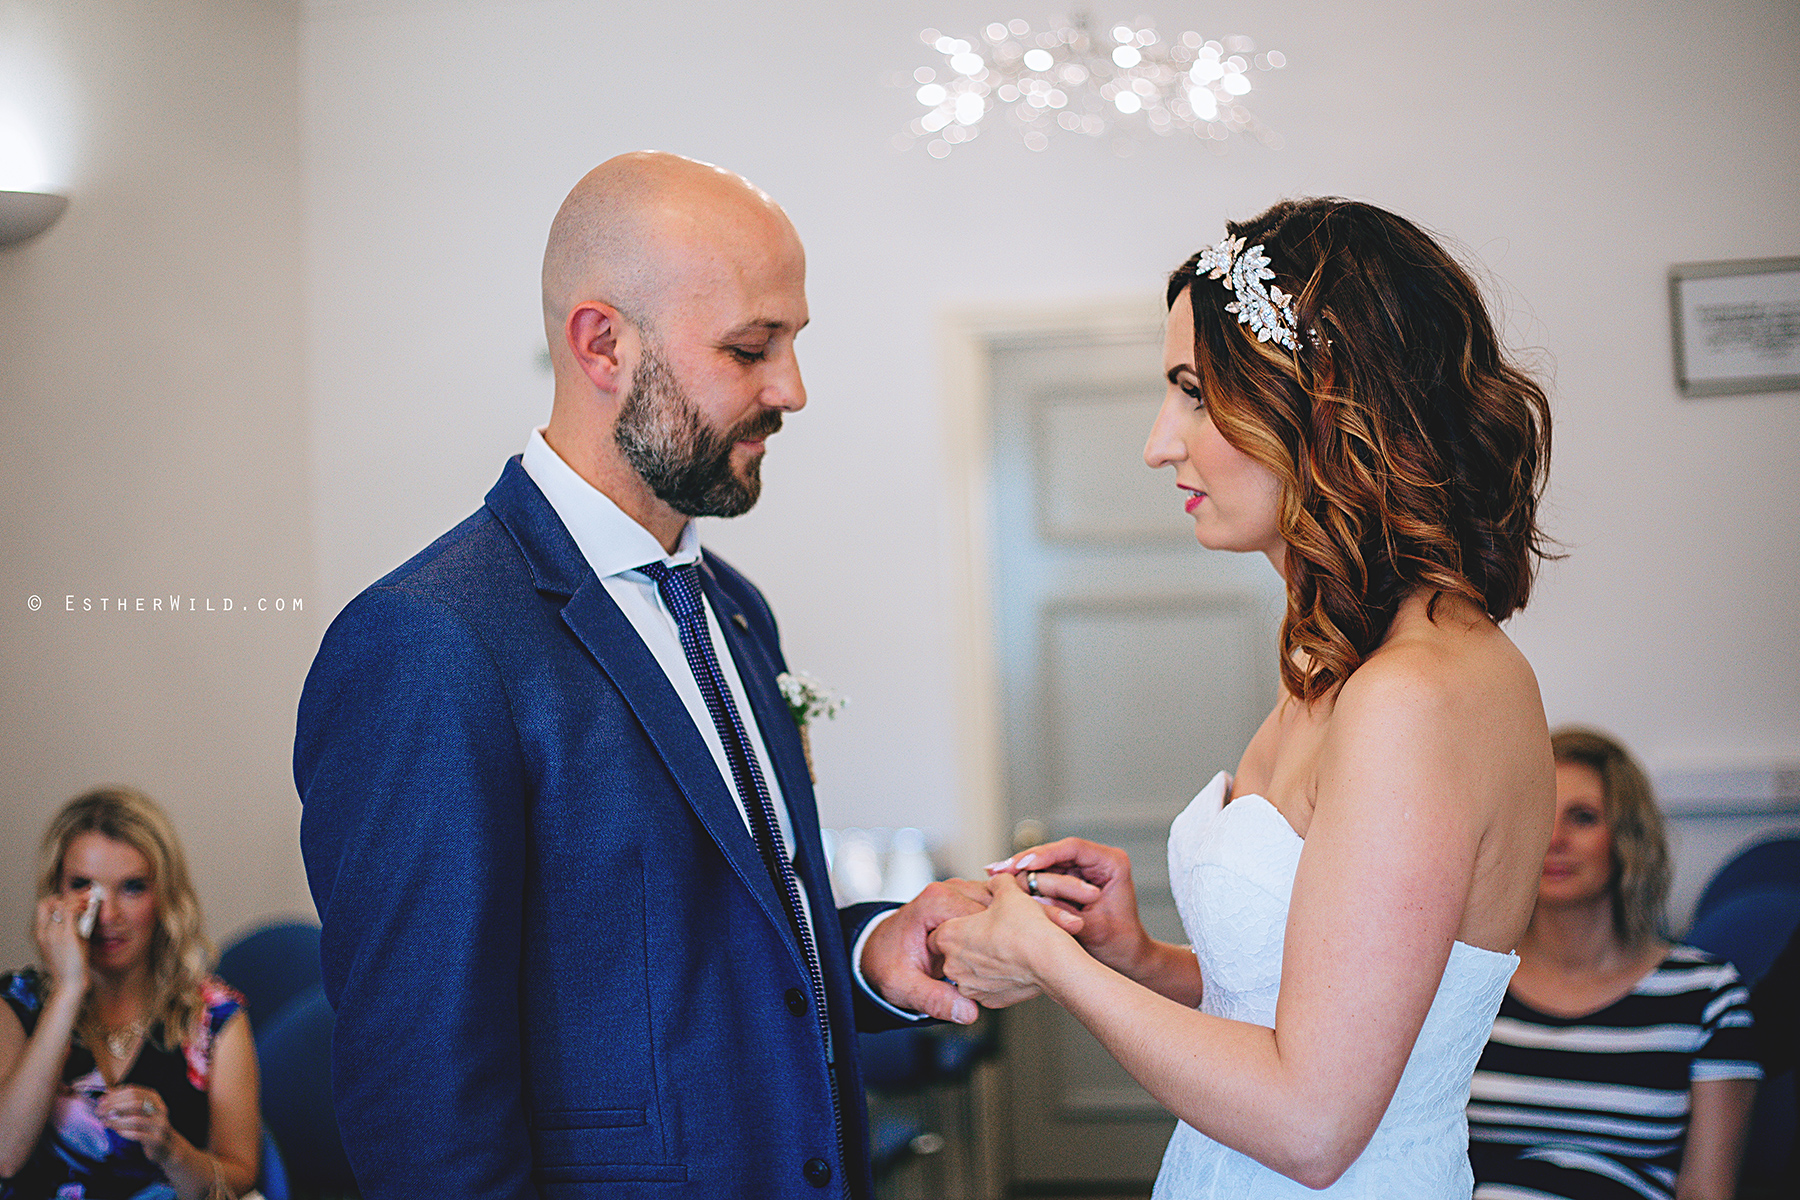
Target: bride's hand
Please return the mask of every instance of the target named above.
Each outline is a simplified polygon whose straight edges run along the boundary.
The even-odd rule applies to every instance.
[[[1089,953],[1104,964],[1134,979],[1154,946],[1139,917],[1129,856],[1120,849],[1072,837],[1028,849],[988,868],[990,876],[1013,875],[1029,890],[1034,881],[1037,894],[1082,917],[1083,924],[1076,936]]]
[[[989,883],[992,899],[984,911],[944,922],[935,929],[930,938],[931,951],[942,959],[944,977],[954,983],[961,994],[989,1008],[1005,1008],[1036,996],[1042,988],[1034,965],[1063,945],[1074,951],[1067,938],[1081,927],[1082,918],[1045,901],[1033,900],[1012,876],[998,873]]]

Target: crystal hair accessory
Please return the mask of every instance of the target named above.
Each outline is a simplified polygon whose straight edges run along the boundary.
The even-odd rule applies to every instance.
[[[1274,342],[1294,352],[1298,351],[1298,320],[1292,308],[1291,298],[1277,287],[1265,287],[1263,281],[1276,278],[1262,244],[1245,249],[1243,237],[1228,236],[1201,251],[1194,271],[1196,279],[1204,277],[1216,279],[1236,297],[1224,310],[1236,315],[1238,323],[1247,325],[1260,342]]]

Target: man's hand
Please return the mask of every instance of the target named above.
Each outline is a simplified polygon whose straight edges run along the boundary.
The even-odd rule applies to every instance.
[[[929,948],[929,935],[945,921],[983,911],[990,899],[987,883],[956,879],[931,884],[909,903],[894,911],[871,933],[865,945],[860,966],[864,980],[886,1001],[899,1008],[966,1025],[976,1021],[980,1008],[942,978],[942,962]]]

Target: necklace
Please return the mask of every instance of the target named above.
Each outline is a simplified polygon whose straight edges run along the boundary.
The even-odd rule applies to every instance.
[[[102,1033],[107,1049],[114,1059],[123,1062],[126,1058],[134,1042],[145,1034],[146,1030],[142,1022],[135,1022],[126,1026],[115,1028],[103,1028]]]

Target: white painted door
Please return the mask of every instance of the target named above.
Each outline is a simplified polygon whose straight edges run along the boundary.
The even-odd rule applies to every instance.
[[[1159,323],[1092,321],[985,336],[989,390],[990,571],[1008,818],[1033,837],[1075,834],[1128,849],[1146,922],[1155,937],[1184,942],[1168,888],[1166,839],[1169,822],[1217,770],[1230,769],[1275,698],[1280,586],[1265,558],[1209,552],[1198,546],[1170,471],[1146,468],[1141,451],[1163,393]],[[1128,1185],[1153,1179],[1174,1122],[1081,1026],[1042,998],[1011,1011],[1005,1024],[1014,1184],[1026,1190],[1064,1184]]]

